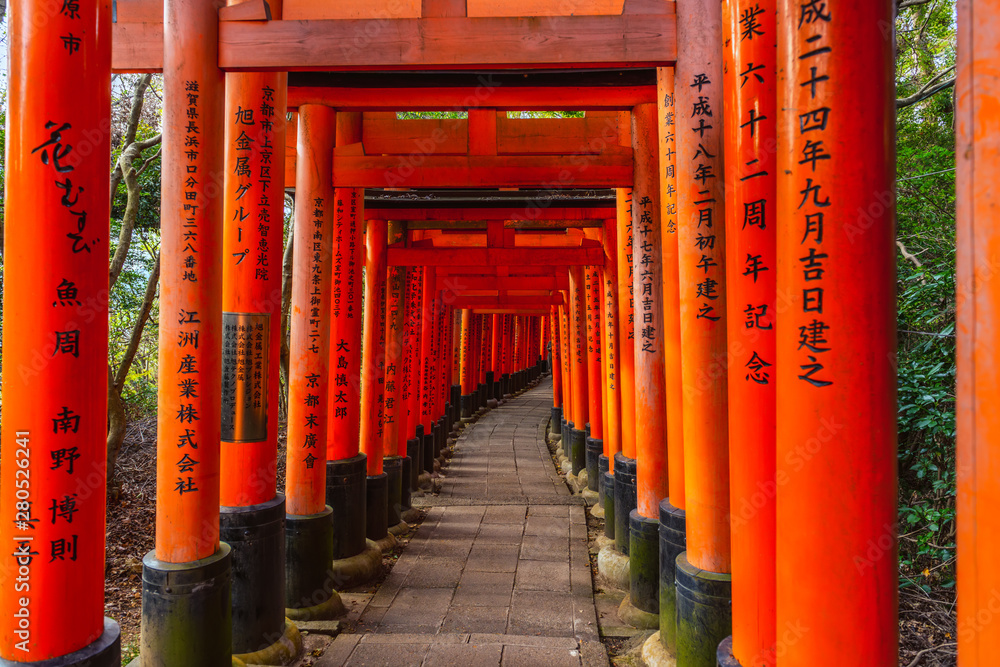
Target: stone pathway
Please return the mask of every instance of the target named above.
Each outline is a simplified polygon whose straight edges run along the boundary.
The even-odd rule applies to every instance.
[[[423,499],[430,512],[361,617],[357,634],[340,635],[320,659],[316,667],[389,665],[536,666],[552,667],[609,664],[598,633],[588,552],[585,506],[573,496],[556,472],[543,437],[551,411],[551,381],[547,379],[534,389],[491,411],[464,431],[458,442],[440,496]]]

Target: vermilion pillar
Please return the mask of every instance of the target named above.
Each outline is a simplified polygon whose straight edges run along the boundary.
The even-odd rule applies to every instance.
[[[1000,480],[1000,459],[995,455],[1000,437],[1000,416],[994,408],[1000,389],[1000,378],[992,369],[997,366],[996,325],[1000,311],[1000,290],[995,266],[999,235],[995,213],[1000,204],[995,186],[1000,164],[1000,136],[993,129],[1000,92],[1000,83],[991,66],[1000,61],[1000,43],[994,38],[1000,28],[1000,9],[995,1],[965,0],[958,3],[958,71],[956,85],[958,246],[956,268],[958,290],[957,355],[957,458],[958,654],[962,667],[986,667],[994,662],[1000,637],[1000,574],[994,564],[1000,561]]]
[[[424,268],[422,283],[420,355],[420,420],[425,434],[430,432],[432,420],[436,415],[433,411],[435,399],[438,389],[436,375],[441,366],[447,366],[447,360],[434,356],[434,343],[437,337],[438,320],[441,316],[442,305],[436,298],[436,267],[429,266]]]
[[[364,209],[363,188],[335,188],[334,193],[330,343],[327,452],[327,503],[334,511],[334,560],[344,559],[361,553],[366,547],[366,491],[367,457],[360,451],[362,346],[363,324],[362,296],[364,253]],[[346,146],[361,141],[361,114],[356,112],[336,114],[336,146]]]
[[[290,308],[289,396],[286,468],[286,525],[285,609],[303,610],[302,616],[313,618],[332,615],[343,609],[330,573],[330,564],[334,560],[332,510],[326,503],[326,450],[329,416],[327,409],[331,382],[329,333],[331,302],[333,226],[335,198],[330,176],[332,170],[336,128],[336,114],[330,107],[303,104],[299,109],[297,135],[296,193],[301,204],[295,208],[292,294]]]
[[[635,165],[632,207],[633,251],[632,255],[635,334],[636,491],[636,509],[629,515],[630,601],[635,607],[652,614],[659,612],[659,503],[667,494],[666,402],[664,368],[665,349],[663,319],[662,239],[657,134],[657,109],[655,103],[635,106],[632,115],[632,137]]]
[[[233,608],[233,653],[246,654],[265,648],[282,635],[285,626],[284,567],[271,568],[272,558],[283,561],[285,537],[280,519],[285,513],[284,496],[276,490],[282,258],[284,211],[284,174],[287,74],[274,72],[226,73],[225,137],[226,167],[223,188],[223,228],[221,486],[221,538],[234,549]],[[318,422],[323,414],[313,409],[303,417]],[[272,9],[280,19],[280,2]]]
[[[728,344],[735,371],[729,381],[729,423],[740,426],[730,432],[730,486],[733,592],[733,632],[731,643],[720,645],[719,653],[729,652],[741,665],[775,665],[775,528],[774,524],[775,482],[775,356],[776,270],[746,271],[741,258],[758,258],[762,267],[776,267],[776,158],[774,149],[777,145],[775,1],[734,0],[724,8],[725,69],[725,141],[727,193],[726,254],[735,261],[727,263]]]
[[[383,447],[385,456],[397,456],[399,444],[401,424],[405,434],[405,408],[402,403],[403,355],[403,335],[405,311],[406,267],[390,266],[387,273],[386,292],[385,346],[385,388],[384,411]],[[392,244],[402,240],[404,233],[402,223],[390,221],[388,231],[388,243]]]
[[[221,407],[223,198],[218,175],[224,173],[224,76],[218,68],[218,12],[221,3],[189,0],[166,0],[164,7],[164,107],[161,194],[161,278],[159,344],[156,550],[143,559],[142,663],[159,666],[201,663],[220,666],[230,664],[232,651],[229,545],[219,543],[219,454]],[[204,609],[184,623],[165,623],[165,619],[187,608]],[[174,596],[170,594],[176,576],[183,576],[197,585]]]
[[[675,72],[673,68],[657,68],[657,83],[661,225],[663,289],[663,308],[668,479],[668,497],[660,501],[660,580],[660,640],[671,653],[676,653],[677,607],[676,603],[675,568],[676,559],[686,548],[684,473],[682,351],[680,328],[680,304],[677,190],[677,108],[675,104]]]
[[[790,295],[791,306],[776,319],[777,458],[777,534],[782,537],[811,524],[823,528],[798,540],[795,548],[777,550],[777,640],[784,651],[777,660],[780,665],[837,664],[896,665],[898,660],[896,517],[895,229],[894,220],[894,59],[893,2],[805,3],[783,0],[778,3],[778,198],[777,293]],[[809,603],[834,590],[844,591],[834,610]],[[791,641],[785,639],[798,628],[808,628]],[[985,253],[993,250],[977,239]]]
[[[614,457],[621,449],[622,430],[621,415],[620,345],[619,340],[617,274],[617,226],[615,220],[607,220],[603,230],[603,243],[605,250],[605,265],[602,271],[602,299],[601,310],[604,342],[606,407],[607,417],[604,436],[604,451],[612,470]]]
[[[568,454],[572,464],[572,472],[575,476],[586,464],[586,454],[585,427],[588,416],[586,334],[585,310],[587,301],[584,269],[580,266],[569,267],[569,316],[570,342],[572,394],[573,407],[572,411],[573,423],[570,430],[571,436]]]
[[[617,272],[619,347],[619,381],[621,392],[622,456],[635,459],[635,432],[636,428],[635,411],[634,352],[635,339],[634,334],[634,309],[632,257],[633,249],[632,208],[632,189],[620,189],[616,189],[617,209]]]
[[[360,440],[362,451],[367,455],[367,469],[369,478],[381,474],[383,450],[379,419],[382,408],[379,399],[385,389],[379,381],[379,363],[380,349],[379,332],[382,312],[385,306],[382,297],[385,282],[387,225],[379,221],[368,221],[365,239],[366,257],[364,283],[365,290],[364,307],[364,324],[361,379],[361,420]]]
[[[491,327],[491,335],[490,376],[488,377],[489,391],[489,396],[494,399],[500,400],[502,396],[500,381],[502,373],[500,359],[502,340],[503,336],[502,325],[502,315],[494,313],[491,317],[492,322]]]
[[[296,207],[293,231],[294,252],[290,329],[289,392],[286,489],[288,514],[305,516],[323,512],[326,502],[326,466],[327,416],[325,412],[330,387],[329,358],[330,339],[326,334],[329,323],[332,275],[331,256],[332,219],[334,211],[333,190],[329,184],[336,125],[336,113],[327,106],[304,105],[298,109],[296,191],[300,205]]]
[[[111,2],[62,6],[26,1],[10,8],[6,196],[3,374],[3,458],[0,473],[0,531],[4,546],[0,659],[32,663],[90,650],[102,665],[119,664],[119,625],[104,616],[105,527],[107,400],[109,209],[107,163],[110,148]],[[195,547],[192,532],[179,536],[186,556]],[[82,665],[82,656],[59,664]],[[170,279],[178,284],[177,264]]]
[[[573,423],[572,412],[572,380],[571,373],[572,366],[570,338],[569,333],[570,329],[569,322],[569,300],[568,291],[562,291],[562,304],[558,307],[559,317],[559,330],[560,356],[562,372],[563,444],[564,450],[569,451],[566,449],[571,434],[567,429],[567,424]]]
[[[422,436],[420,397],[421,391],[420,357],[422,340],[422,296],[424,267],[412,267],[407,270],[406,303],[403,344],[404,361],[402,391],[402,398],[406,407],[406,426],[404,431],[401,427],[398,452],[408,458],[404,462],[404,478],[402,494],[402,503],[405,509],[411,506],[411,492],[418,489],[419,462],[421,462],[420,447]]]
[[[601,311],[601,302],[602,290],[599,266],[588,266],[584,268],[586,284],[585,319],[586,332],[588,417],[591,432],[586,442],[586,462],[588,477],[588,488],[592,491],[598,491],[599,458],[604,452],[604,400],[603,345]]]
[[[473,355],[476,351],[473,335],[474,319],[471,309],[461,309],[460,342],[460,374],[461,396],[461,415],[463,419],[469,419],[475,411],[472,402],[472,396],[475,386]]]
[[[562,358],[559,305],[551,305],[550,310],[549,325],[551,329],[552,351],[553,404],[550,422],[550,432],[554,435],[562,436],[561,426],[563,415],[563,381]],[[496,314],[494,334],[495,348],[499,354],[499,341],[500,335],[498,323],[500,316]]]
[[[713,645],[731,633],[729,577],[730,567],[727,366],[725,267],[725,222],[726,218],[723,149],[723,90],[721,3],[710,0],[689,0],[678,7],[678,49],[686,57],[678,59],[675,76],[676,137],[680,319],[682,354],[684,461],[687,551],[676,558],[678,626],[677,649],[679,665],[706,665],[716,661]],[[773,270],[742,258],[730,258],[747,269]]]

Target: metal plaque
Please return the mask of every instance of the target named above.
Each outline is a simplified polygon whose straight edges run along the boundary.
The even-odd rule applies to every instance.
[[[228,442],[263,442],[267,436],[267,399],[269,330],[270,313],[243,313],[223,312],[223,320],[221,440]]]

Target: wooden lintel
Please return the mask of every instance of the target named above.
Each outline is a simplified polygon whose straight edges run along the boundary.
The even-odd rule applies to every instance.
[[[454,291],[471,290],[525,290],[529,289],[562,290],[568,289],[568,274],[564,271],[557,274],[546,276],[507,276],[503,277],[476,275],[461,275],[437,276],[437,289],[450,289]]]
[[[482,87],[392,88],[309,87],[290,86],[288,92],[288,106],[293,109],[303,104],[322,104],[346,111],[417,111],[462,109],[473,108],[485,103],[502,111],[608,110],[628,110],[638,104],[656,102],[656,86],[599,87],[595,86],[549,87],[493,87],[485,77]]]
[[[219,22],[219,66],[228,71],[355,71],[359,70],[497,68],[593,68],[651,67],[667,65],[676,61],[676,16],[665,13],[661,15],[568,16],[521,18],[333,19]],[[162,70],[162,23],[119,23],[113,24],[113,69],[117,72]],[[374,31],[378,38],[374,42],[366,36]]]
[[[415,188],[522,187],[571,188],[623,188],[632,186],[633,168],[631,152],[581,156],[422,156],[417,161],[406,156],[368,156],[362,157],[334,156],[333,186],[338,187]]]
[[[473,314],[501,314],[530,315],[543,316],[551,314],[548,309],[534,308],[472,308]]]
[[[464,266],[468,267],[499,266],[521,267],[526,266],[581,266],[603,264],[604,251],[601,247],[534,248],[501,248],[495,249],[479,247],[465,248],[418,248],[390,247],[387,252],[387,262],[389,266]]]
[[[520,223],[542,222],[550,220],[587,222],[592,221],[601,221],[596,226],[601,226],[604,220],[615,219],[616,209],[612,207],[552,207],[548,208],[537,206],[525,207],[485,208],[366,208],[365,215],[367,220],[429,221],[442,225],[447,222],[454,221],[474,220],[481,224],[477,229],[486,229],[485,222],[491,220],[504,220],[514,228]],[[580,227],[590,227],[590,224],[581,224]],[[448,229],[447,225],[439,228]]]
[[[562,304],[562,298],[560,294],[556,294],[549,296],[496,296],[492,297],[486,296],[453,296],[449,304],[457,308],[491,308],[512,307],[535,308]]]

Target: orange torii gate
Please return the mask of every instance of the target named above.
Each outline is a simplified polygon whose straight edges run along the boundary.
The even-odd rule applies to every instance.
[[[405,436],[424,437],[421,464],[430,473],[462,399],[483,386],[488,359],[516,391],[537,373],[542,319],[552,317],[566,439],[574,442],[573,472],[585,467],[585,424],[612,423],[608,327],[618,334],[620,449],[608,447],[617,543],[636,554],[630,599],[645,612],[668,601],[663,641],[683,666],[771,664],[776,652],[788,664],[894,664],[896,657],[892,325],[891,30],[889,1],[772,2],[775,24],[742,0],[674,2],[603,0],[570,15],[555,2],[405,2],[390,20],[384,3],[244,2],[120,0],[114,25],[107,5],[57,13],[35,0],[12,7],[4,359],[49,358],[40,370],[4,373],[5,395],[0,539],[14,543],[19,589],[4,590],[0,660],[117,665],[117,627],[103,620],[98,591],[103,550],[96,541],[102,510],[101,393],[80,387],[103,376],[105,334],[61,310],[91,303],[98,312],[107,232],[88,225],[107,218],[105,167],[86,160],[106,152],[106,95],[76,96],[80,83],[106,90],[110,71],[162,71],[165,78],[161,312],[158,491],[156,550],[143,561],[143,665],[230,664],[231,656],[284,630],[284,611],[329,604],[322,573],[290,581],[283,560],[289,525],[330,511],[382,538],[391,511],[382,455],[401,453],[397,435],[387,436],[388,347],[399,339],[386,325],[384,284],[395,274],[389,309],[420,311],[419,420],[406,419]],[[230,262],[242,251],[243,196],[254,187],[259,225],[282,175],[300,191],[296,243],[319,245],[296,265],[321,287],[294,296],[310,316],[295,318],[297,423],[290,426],[288,506],[274,489],[267,377],[247,385],[251,411],[239,413],[244,439],[223,412],[225,354],[273,352],[265,317],[274,311]],[[973,370],[992,355],[987,279],[973,289],[977,310],[962,309],[960,554],[972,574],[961,579],[963,617],[976,637],[959,637],[970,664],[989,664],[991,628],[977,613],[990,606],[985,526],[997,482],[988,469],[990,423],[973,408],[991,389]],[[998,12],[987,0],[963,0],[963,140],[988,150],[964,152],[960,269],[968,276],[992,263],[989,246],[966,241],[992,223],[974,187],[995,162],[980,109],[992,110],[996,91],[971,63],[999,57],[986,38]],[[617,188],[621,207],[433,206],[365,209],[366,188],[471,188]],[[280,168],[280,129],[256,124],[265,109],[298,109],[297,162],[313,158],[327,170]],[[777,309],[784,294],[788,313],[773,323],[773,361],[766,348],[732,350],[739,316],[766,331],[765,305]],[[585,358],[586,308],[603,307],[594,275],[605,285],[614,264],[619,297],[590,334],[601,360]],[[220,542],[220,502],[251,523],[226,526],[265,531],[267,548]],[[360,435],[327,420],[324,457],[307,445],[324,430],[306,409],[322,406],[361,422]],[[334,564],[365,555],[365,532],[334,525]],[[505,111],[569,108],[595,111],[587,118],[538,123],[507,118]],[[467,121],[399,120],[394,111],[468,108]],[[21,85],[47,67],[53,48],[64,67],[44,75],[62,85],[39,94]],[[401,275],[422,266],[421,298],[400,305]],[[231,572],[257,572],[269,583],[257,592],[233,583]],[[767,496],[756,514],[737,526],[732,511],[755,501],[757,487]],[[254,228],[255,253],[273,253],[273,229]],[[363,361],[360,263],[368,225]],[[766,570],[777,576],[734,586],[731,622],[729,580]],[[84,499],[73,475],[87,467],[98,479]],[[49,206],[23,199],[53,184],[59,189]],[[766,562],[775,535],[802,536]],[[505,332],[495,345],[468,335],[498,326]],[[244,146],[256,180],[242,192]],[[770,403],[776,423],[745,421]],[[774,394],[740,384],[775,378]],[[333,326],[323,345],[313,335],[326,316]],[[377,27],[382,48],[370,48],[364,28]],[[236,352],[223,347],[226,325],[234,326]],[[772,211],[773,254],[762,234]],[[259,593],[264,609],[254,613],[243,603]],[[60,593],[80,602],[70,618]],[[389,222],[406,238],[388,245]],[[764,179],[725,189],[724,179]],[[559,230],[569,243],[554,243],[544,230]],[[66,261],[42,260],[60,246]],[[53,339],[38,350],[37,331]]]

